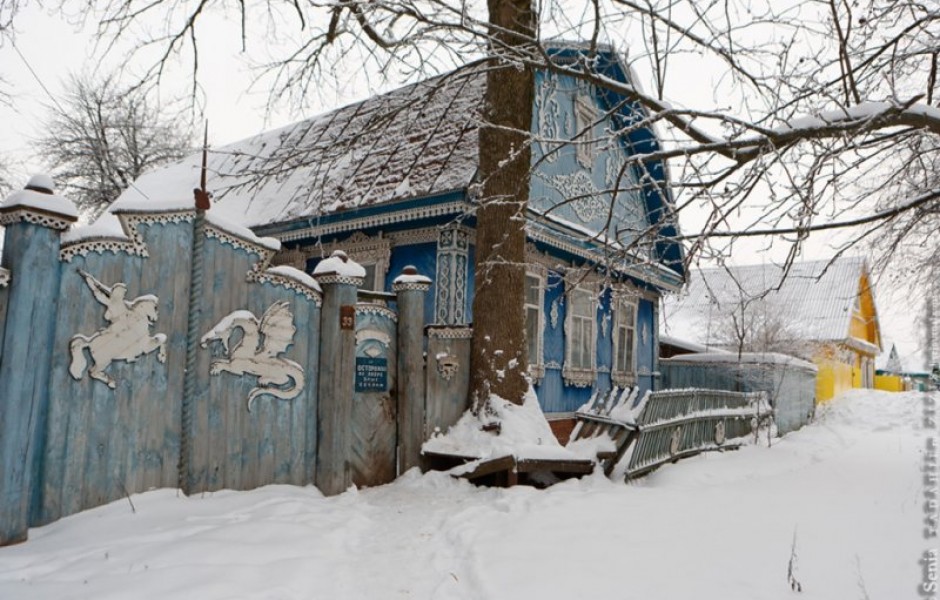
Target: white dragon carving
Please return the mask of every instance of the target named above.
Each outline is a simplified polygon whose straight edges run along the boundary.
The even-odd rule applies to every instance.
[[[289,302],[283,301],[272,303],[260,320],[249,310],[237,310],[222,319],[207,333],[201,338],[201,345],[204,349],[211,342],[221,342],[227,357],[211,361],[210,374],[217,375],[224,371],[236,375],[250,374],[258,377],[258,384],[247,396],[247,410],[251,412],[252,403],[258,396],[267,395],[288,400],[297,397],[303,389],[305,381],[303,369],[300,364],[277,355],[285,352],[292,343],[295,328]],[[242,331],[242,337],[229,347],[232,335],[239,327]]]

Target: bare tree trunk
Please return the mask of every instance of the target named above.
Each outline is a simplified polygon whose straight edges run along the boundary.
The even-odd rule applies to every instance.
[[[477,222],[470,395],[475,412],[483,410],[490,395],[495,394],[514,403],[521,404],[528,385],[526,377],[527,365],[524,313],[525,255],[525,211],[528,200],[531,157],[529,136],[534,96],[534,74],[531,68],[508,64],[500,58],[504,46],[519,48],[529,44],[534,34],[535,17],[531,0],[488,0],[491,34],[490,51],[493,56],[487,76],[484,110],[484,125],[480,131],[480,175],[482,182],[482,197],[479,202]]]

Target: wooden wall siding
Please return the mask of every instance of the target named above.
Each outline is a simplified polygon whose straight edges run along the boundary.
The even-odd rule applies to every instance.
[[[52,390],[44,466],[41,514],[35,518],[39,524],[134,493],[156,487],[177,487],[180,427],[179,420],[185,356],[185,336],[188,305],[191,222],[140,226],[152,258],[148,259],[130,255],[89,253],[64,263],[59,295],[70,300],[69,309],[58,312],[51,383]],[[142,356],[135,362],[114,361],[106,370],[117,382],[114,390],[86,375],[76,381],[69,373],[69,342],[75,334],[89,335],[106,326],[103,306],[97,302],[78,270],[84,270],[109,287],[118,282],[126,284],[128,300],[150,293],[158,297],[158,317],[150,331],[167,335],[167,362],[159,363],[156,351]]]
[[[547,413],[567,412],[564,400],[564,386],[561,371],[564,360],[564,325],[565,311],[564,282],[558,273],[549,271],[547,276],[543,308],[545,327],[543,331],[543,363],[545,367],[545,375],[535,388],[543,410]]]
[[[350,427],[350,463],[352,482],[357,486],[373,486],[391,482],[396,476],[398,406],[395,392],[397,380],[397,326],[395,314],[389,309],[372,304],[360,304],[356,311],[356,338],[355,361],[374,359],[385,360],[385,389],[364,391],[357,390],[355,384],[351,410]],[[362,381],[367,387],[373,382]],[[361,379],[357,372],[355,380]]]
[[[427,300],[424,303],[423,324],[435,324],[434,311],[434,300],[437,288],[434,279],[436,271],[436,243],[426,243],[392,247],[389,268],[386,279],[385,291],[392,291],[392,283],[397,276],[401,274],[405,266],[414,266],[419,274],[426,276],[432,279],[431,287],[426,296]]]
[[[30,515],[37,501],[36,481],[42,458],[41,443],[45,433],[42,426],[48,409],[48,377],[54,331],[54,317],[60,297],[58,291],[60,268],[58,262],[59,232],[22,221],[7,226],[3,262],[12,275],[8,290],[8,302],[0,365],[0,545],[25,539]]]
[[[664,387],[676,390],[691,388],[745,392],[765,392],[775,412],[775,420],[780,435],[799,429],[810,420],[814,412],[816,387],[816,373],[812,370],[781,364],[751,364],[683,362],[680,357],[660,361]]]
[[[5,285],[0,284],[0,361],[2,361],[3,349],[3,343],[5,326],[7,309],[9,302],[9,284]]]
[[[653,302],[642,298],[637,305],[637,321],[635,334],[637,338],[636,351],[637,385],[643,393],[654,389],[654,373],[656,369],[656,336],[658,335],[655,322]]]

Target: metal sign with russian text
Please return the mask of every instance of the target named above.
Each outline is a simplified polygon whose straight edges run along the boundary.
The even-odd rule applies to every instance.
[[[388,387],[388,362],[386,358],[382,357],[356,357],[355,361],[355,392],[373,392],[377,391],[382,392],[387,391]]]

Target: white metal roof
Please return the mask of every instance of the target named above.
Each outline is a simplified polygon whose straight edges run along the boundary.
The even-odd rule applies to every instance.
[[[789,268],[776,264],[767,264],[692,270],[689,275],[687,287],[681,294],[664,299],[662,323],[664,334],[712,347],[727,337],[721,330],[734,316],[739,317],[742,311],[761,311],[787,323],[788,329],[806,341],[845,340],[849,336],[852,313],[858,296],[861,276],[868,273],[866,261],[860,257],[841,257],[836,259],[793,263]]]

